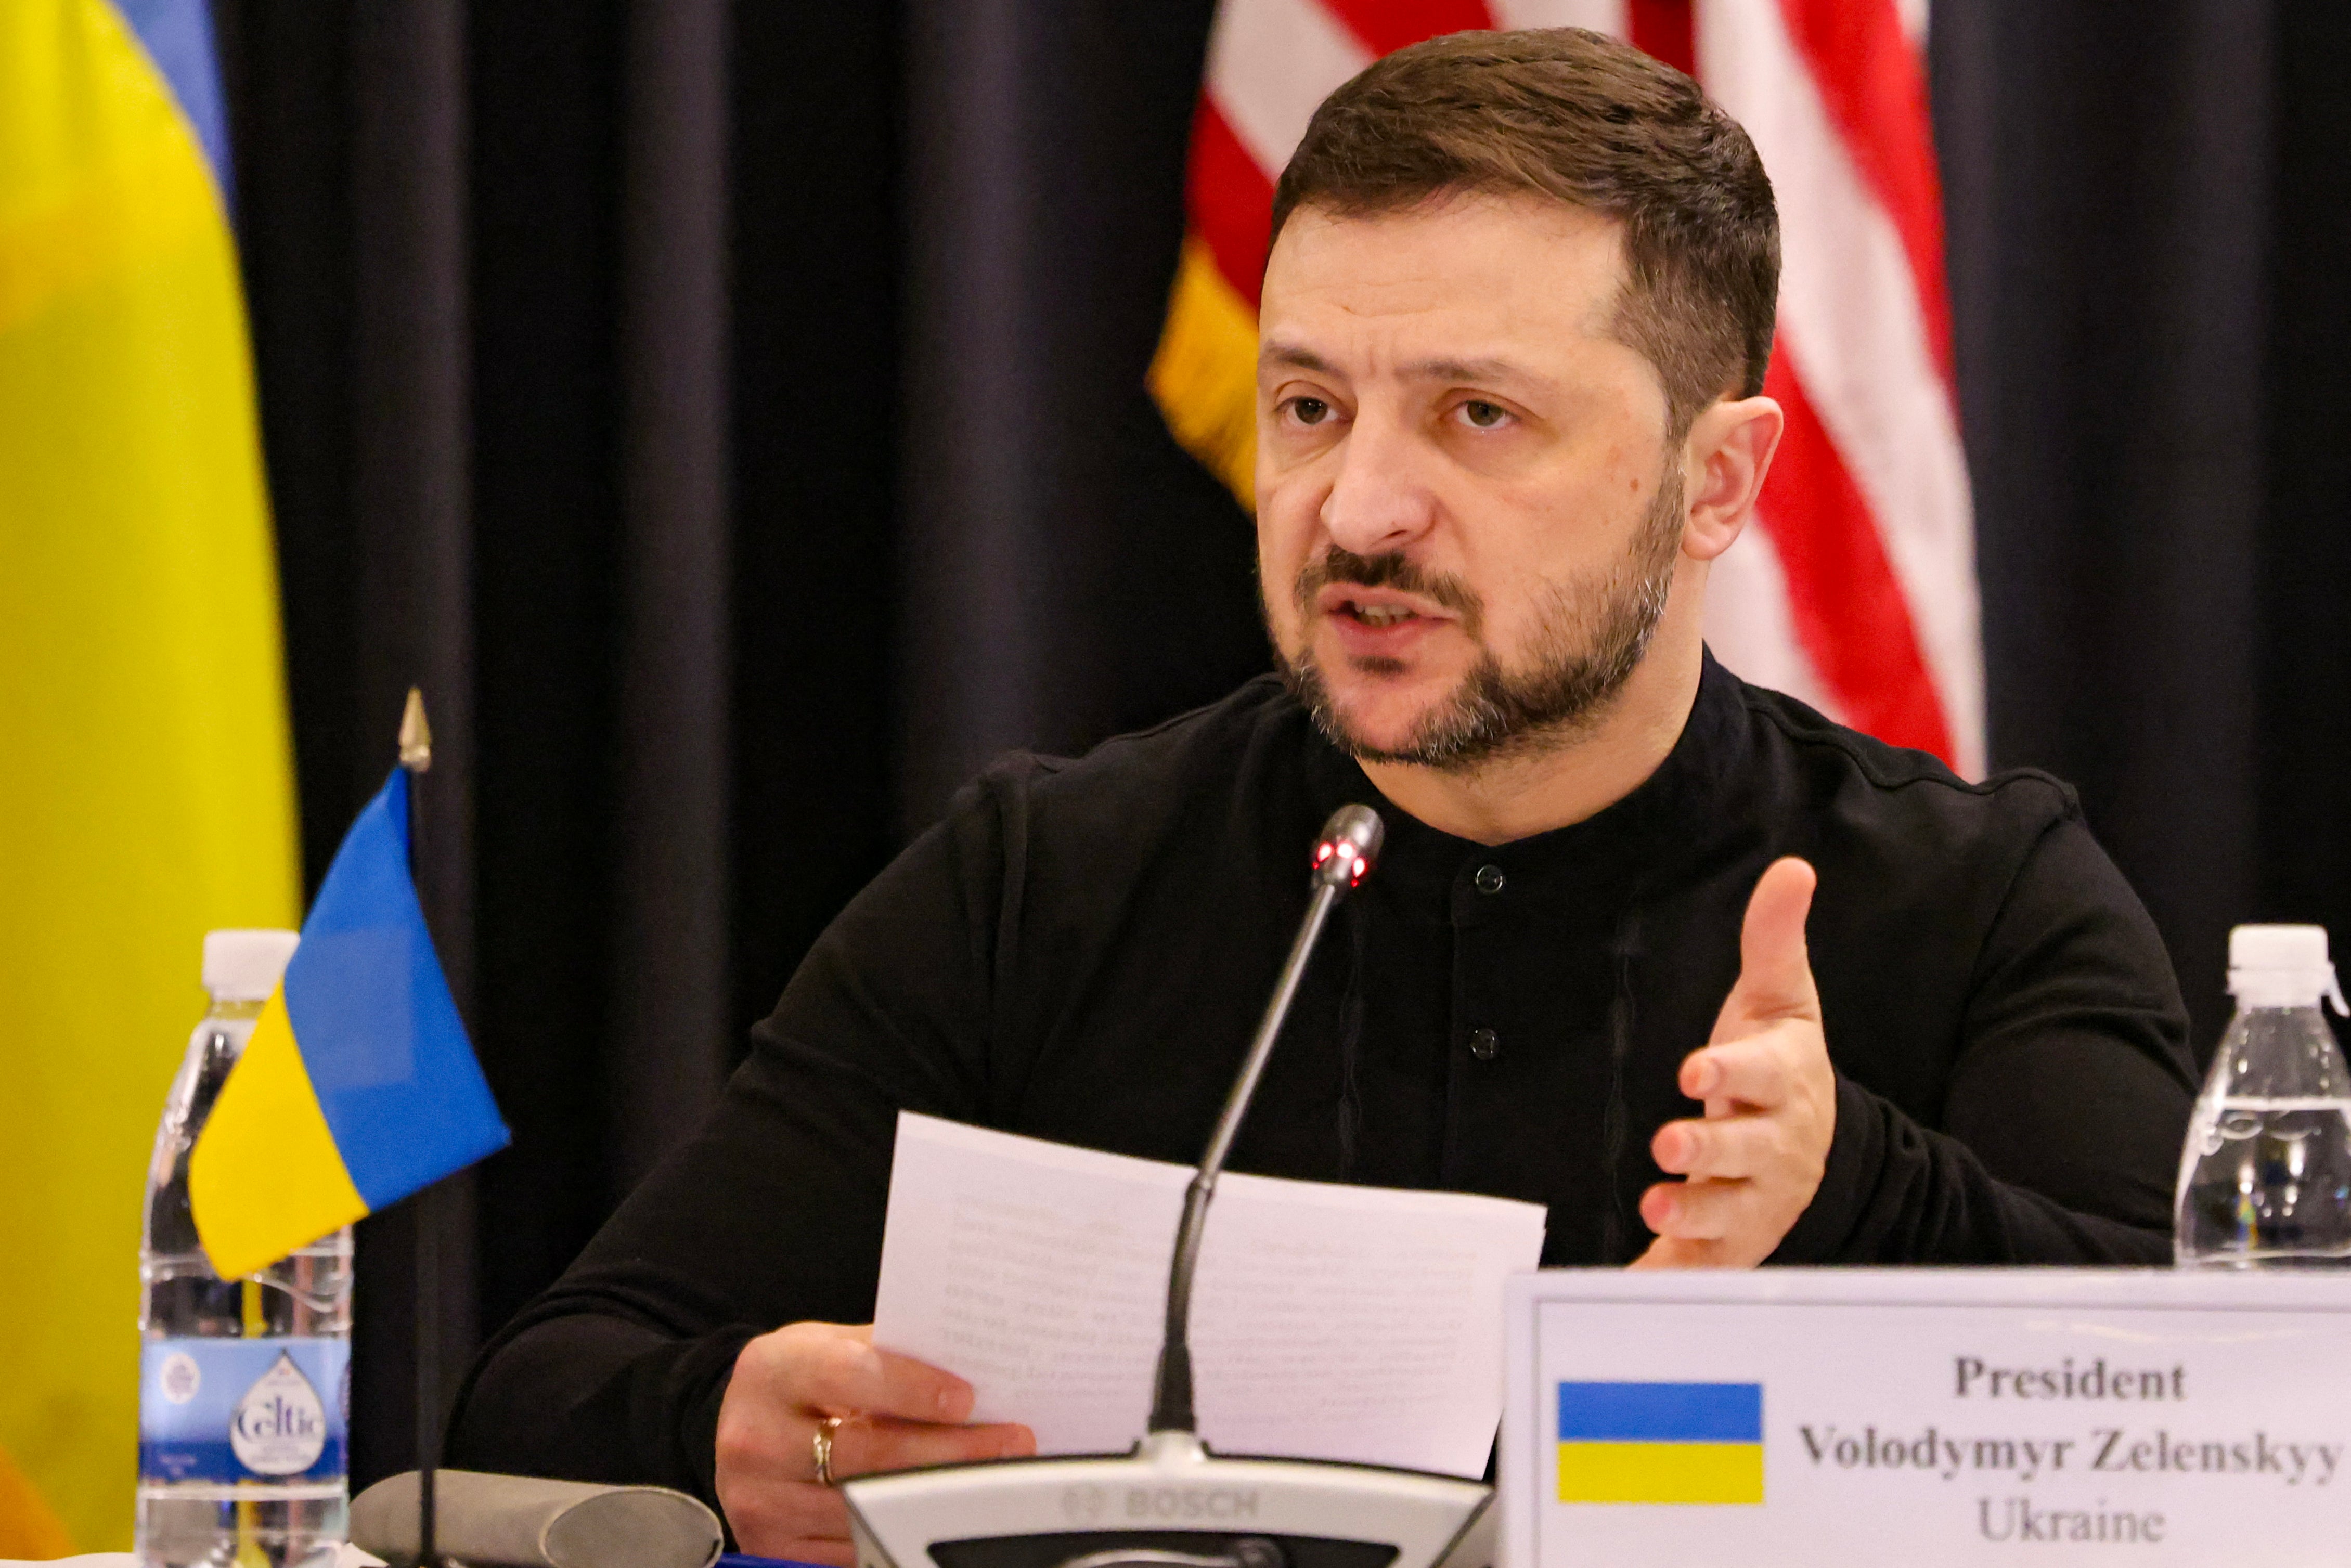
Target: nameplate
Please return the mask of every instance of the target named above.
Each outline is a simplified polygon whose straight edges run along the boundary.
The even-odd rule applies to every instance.
[[[1663,1563],[1778,1568],[1899,1561],[1909,1566],[2054,1562],[2290,1565],[2351,1563],[2351,1274],[1925,1269],[1684,1273],[1556,1270],[1516,1277],[1507,1292],[1507,1390],[1499,1464],[1502,1568],[1614,1568]]]

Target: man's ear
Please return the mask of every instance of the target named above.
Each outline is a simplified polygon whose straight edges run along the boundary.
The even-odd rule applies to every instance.
[[[1785,424],[1781,406],[1770,397],[1758,396],[1713,403],[1695,419],[1682,450],[1687,514],[1682,544],[1683,554],[1708,562],[1730,547],[1750,520]]]

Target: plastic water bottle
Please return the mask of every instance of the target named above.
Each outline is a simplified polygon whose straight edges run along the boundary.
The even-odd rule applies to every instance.
[[[2176,1197],[2175,1257],[2181,1266],[2257,1268],[2321,1267],[2351,1264],[2351,1071],[2318,1004],[2328,998],[2339,1015],[2346,1010],[2329,956],[2325,928],[2313,925],[2244,925],[2231,932],[2230,986],[2238,1006],[2195,1107],[2183,1155]]]
[[[212,998],[167,1100],[149,1173],[141,1259],[141,1436],[136,1538],[142,1564],[263,1568],[330,1561],[349,1531],[346,1448],[352,1244],[348,1228],[256,1274],[225,1281],[214,1274],[196,1239],[188,1199],[188,1158],[230,1068],[242,1051],[298,941],[295,933],[280,931],[214,931],[204,940],[204,983]]]

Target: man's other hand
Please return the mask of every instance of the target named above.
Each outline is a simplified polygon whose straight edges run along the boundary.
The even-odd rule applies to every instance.
[[[1658,1238],[1632,1267],[1753,1267],[1772,1253],[1818,1190],[1834,1129],[1836,1090],[1805,940],[1805,923],[1817,878],[1802,859],[1782,858],[1765,869],[1750,901],[1741,932],[1741,973],[1723,1004],[1708,1044],[1686,1059],[1678,1075],[1682,1093],[1704,1103],[1704,1118],[1668,1122],[1652,1139],[1652,1155],[1660,1168],[1687,1179],[1655,1185],[1643,1195],[1639,1213]]]
[[[875,1471],[1033,1454],[1036,1443],[1029,1428],[1016,1425],[964,1425],[973,1406],[974,1392],[961,1378],[871,1344],[871,1325],[792,1323],[749,1342],[738,1355],[717,1421],[716,1480],[719,1500],[741,1552],[846,1567],[852,1562],[846,1510],[840,1495],[816,1479],[814,1434],[827,1417],[841,1416],[828,1466],[835,1480]]]

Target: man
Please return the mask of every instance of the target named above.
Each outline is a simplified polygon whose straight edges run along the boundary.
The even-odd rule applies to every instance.
[[[1234,1155],[1238,1167],[1298,1177],[1489,1192],[1548,1204],[1547,1263],[2159,1261],[2191,1085],[2178,994],[2152,926],[2054,780],[2022,772],[1976,785],[1741,683],[1706,658],[1699,630],[1708,566],[1750,522],[1782,422],[1761,389],[1773,320],[1778,238],[1770,187],[1748,139],[1684,78],[1596,34],[1565,31],[1437,39],[1377,63],[1322,106],[1279,186],[1261,316],[1258,543],[1267,622],[1282,667],[1217,705],[1068,762],[1018,757],[994,768],[843,913],[800,968],[705,1134],[640,1187],[562,1282],[506,1330],[475,1375],[452,1443],[462,1463],[680,1485],[718,1500],[746,1550],[845,1563],[844,1513],[819,1476],[1028,1451],[1025,1429],[964,1426],[968,1388],[867,1341],[895,1117],[903,1108],[1176,1162],[1196,1157],[1305,902],[1305,851],[1333,807],[1362,800],[1382,810],[1389,846],[1318,955]]]

